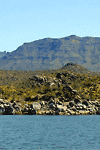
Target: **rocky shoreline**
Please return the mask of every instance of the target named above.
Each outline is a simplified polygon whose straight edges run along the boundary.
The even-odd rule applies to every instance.
[[[3,115],[69,115],[100,115],[100,104],[97,100],[83,99],[78,95],[78,91],[73,89],[72,87],[68,85],[68,84],[62,77],[62,75],[67,76],[67,74],[65,74],[57,73],[56,78],[50,78],[48,81],[47,78],[45,76],[41,77],[37,75],[38,76],[34,76],[34,78],[30,79],[29,80],[33,82],[34,80],[34,85],[39,86],[39,87],[44,85],[46,84],[47,89],[44,90],[44,94],[40,89],[40,93],[39,93],[35,96],[31,97],[27,97],[24,102],[27,101],[25,102],[31,101],[31,103],[27,104],[28,103],[24,103],[24,107],[21,102],[17,102],[14,100],[9,101],[5,99],[1,98],[0,101],[0,114]],[[49,96],[48,92],[52,92],[53,90],[56,96],[50,95]],[[70,79],[75,79],[76,77],[74,76],[70,76]],[[61,88],[59,91],[59,86],[60,88],[63,84],[62,90],[61,92]],[[56,89],[58,90],[56,93]]]
[[[21,103],[17,104],[17,103],[13,101],[11,102],[6,101],[8,100],[0,99],[0,114],[3,115],[19,115],[17,114],[24,115],[69,115],[100,115],[100,105],[98,101],[93,101],[87,100],[89,101],[83,100],[84,101],[77,99],[71,100],[68,102],[64,102],[58,101],[60,100],[56,98],[54,99],[51,98],[50,101],[33,102],[33,104],[29,104],[31,105],[29,107],[26,103],[24,107],[21,106]]]

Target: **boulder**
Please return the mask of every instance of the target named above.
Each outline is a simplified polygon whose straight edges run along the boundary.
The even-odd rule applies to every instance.
[[[57,109],[55,112],[55,115],[59,115],[59,111]]]
[[[30,104],[29,108],[30,106],[30,108],[34,108],[33,104]]]
[[[76,105],[76,109],[79,110],[83,110],[83,104],[79,103]]]
[[[49,107],[53,109],[54,107],[55,109],[55,106],[52,102],[51,104],[50,102]]]
[[[57,103],[57,108],[59,108],[61,112],[62,110],[63,112],[66,111],[67,107],[62,105],[58,105]]]
[[[18,103],[13,102],[12,107],[15,108],[17,104]]]
[[[24,108],[22,111],[23,114],[26,115],[36,115],[36,110],[33,108]]]
[[[71,109],[71,110],[76,111],[76,107],[74,105]]]
[[[79,113],[81,115],[87,115],[91,113],[87,110],[88,111],[80,110]]]
[[[37,115],[46,115],[46,112],[42,110],[41,110],[37,112]]]
[[[20,111],[22,109],[18,106],[16,106],[15,109],[16,111]]]
[[[71,110],[69,110],[70,115],[75,115],[75,111]]]
[[[40,102],[41,107],[45,106],[45,102],[43,101]]]
[[[37,109],[41,109],[41,104],[38,102],[33,102],[33,108]]]
[[[28,108],[24,108],[23,110],[22,108],[22,114],[28,114]]]
[[[74,106],[74,102],[69,102],[70,107],[73,107]]]
[[[33,108],[29,108],[28,111],[28,115],[36,115],[36,110]]]
[[[86,110],[87,109],[86,105],[83,104],[82,107],[83,110]]]
[[[5,104],[4,107],[5,108],[3,114],[6,115],[13,115],[13,112],[14,110],[12,106],[8,105]]]
[[[84,101],[81,103],[87,106],[89,105],[87,101]]]
[[[0,109],[4,108],[4,105],[2,104],[0,104]]]

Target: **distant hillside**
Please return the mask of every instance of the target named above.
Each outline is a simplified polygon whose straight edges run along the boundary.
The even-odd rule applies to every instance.
[[[88,69],[87,69],[82,66],[75,63],[68,63],[61,68],[60,69],[61,73],[63,71],[61,70],[66,70],[67,68],[67,71],[72,71],[70,72],[85,74],[83,73],[88,74],[92,74],[94,72],[92,72]]]
[[[2,52],[0,50],[0,57],[2,57],[6,55],[8,53],[6,51]]]
[[[6,55],[1,58],[0,59],[0,69],[11,70],[30,70],[34,71],[34,70],[53,69],[57,69],[62,67],[69,62],[75,63],[81,65],[87,69],[91,70],[92,71],[100,71],[100,38],[98,37],[79,37],[75,35],[70,35],[72,36],[69,36],[61,38],[46,38],[42,39],[27,43],[25,43],[17,48],[16,50],[6,54]]]

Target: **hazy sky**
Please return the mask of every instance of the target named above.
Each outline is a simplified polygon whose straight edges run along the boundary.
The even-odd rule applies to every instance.
[[[65,37],[71,35],[75,35],[83,37],[84,36],[92,36],[94,37],[99,36],[100,38],[100,0],[12,0],[6,1],[2,0],[1,2],[0,0],[0,51],[11,51],[15,50],[21,45],[26,42],[30,42],[36,40],[49,37],[54,38],[58,38]]]

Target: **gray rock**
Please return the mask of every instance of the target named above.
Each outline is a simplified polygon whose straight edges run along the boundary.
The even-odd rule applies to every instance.
[[[52,103],[50,103],[49,106],[51,108],[55,108],[55,105]]]
[[[41,109],[41,104],[38,102],[33,102],[33,107],[36,109]]]

